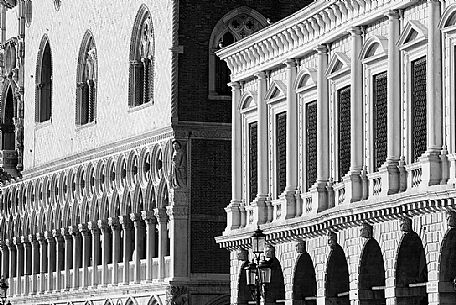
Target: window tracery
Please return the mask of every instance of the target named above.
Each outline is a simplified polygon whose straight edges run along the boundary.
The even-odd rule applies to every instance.
[[[41,43],[38,54],[36,77],[36,97],[35,120],[37,123],[48,121],[51,119],[52,113],[52,63],[51,50],[49,42],[47,36],[44,36]]]

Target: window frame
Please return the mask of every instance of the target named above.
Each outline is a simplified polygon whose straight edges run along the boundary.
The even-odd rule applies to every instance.
[[[35,127],[41,128],[52,124],[52,113],[53,107],[52,103],[53,99],[53,70],[52,49],[50,45],[50,41],[47,35],[43,35],[39,47],[37,57],[35,79]],[[50,90],[49,113],[49,118],[45,120],[41,117],[42,102],[41,91],[42,83],[43,63],[46,47],[49,47],[50,65]]]

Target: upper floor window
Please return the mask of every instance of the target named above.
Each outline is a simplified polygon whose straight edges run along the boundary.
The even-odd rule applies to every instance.
[[[154,42],[154,33],[151,15],[148,9],[145,5],[142,5],[137,13],[134,25],[131,39],[130,60],[129,83],[129,107],[139,106],[148,103],[153,103],[154,87]]]
[[[78,60],[77,83],[76,106],[76,125],[83,125],[94,121],[95,119],[97,87],[97,53],[93,37],[89,30],[84,36],[80,49]]]
[[[231,88],[227,85],[230,81],[230,72],[227,64],[216,56],[215,51],[221,48],[226,47],[239,40],[265,27],[268,23],[265,17],[251,8],[245,7],[240,7],[226,14],[215,26],[210,39],[209,52],[209,98],[216,98],[222,96],[231,96]]]
[[[50,120],[52,115],[52,61],[51,50],[48,38],[44,36],[41,42],[38,54],[37,62],[36,81],[36,91],[35,120],[37,122],[42,122]]]

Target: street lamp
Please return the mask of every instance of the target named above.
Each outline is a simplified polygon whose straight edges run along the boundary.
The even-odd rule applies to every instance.
[[[252,297],[255,301],[257,305],[260,305],[261,296],[265,297],[265,286],[270,283],[271,279],[271,271],[270,262],[261,257],[261,253],[264,253],[265,247],[265,242],[266,236],[260,228],[258,227],[251,238],[254,257],[247,267],[245,267],[247,282],[247,284],[251,292]]]
[[[10,301],[7,301],[7,291],[9,287],[5,278],[3,277],[1,277],[0,280],[0,298],[2,303],[0,304],[5,305],[11,305]]]

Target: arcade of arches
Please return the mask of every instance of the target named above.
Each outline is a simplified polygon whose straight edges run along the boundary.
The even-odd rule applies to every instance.
[[[456,277],[456,212],[438,212],[438,213],[398,218],[370,224],[366,223],[356,226],[342,225],[316,232],[307,237],[303,234],[301,238],[291,232],[271,233],[267,236],[271,250],[266,253],[275,253],[272,258],[272,282],[267,287],[265,304],[292,304],[383,305],[387,304],[404,305],[443,305],[456,304],[456,291],[454,284]],[[237,275],[231,284],[235,292],[232,296],[232,304],[248,304],[252,297],[247,287],[244,268],[252,256],[241,247],[231,249],[232,264]]]

